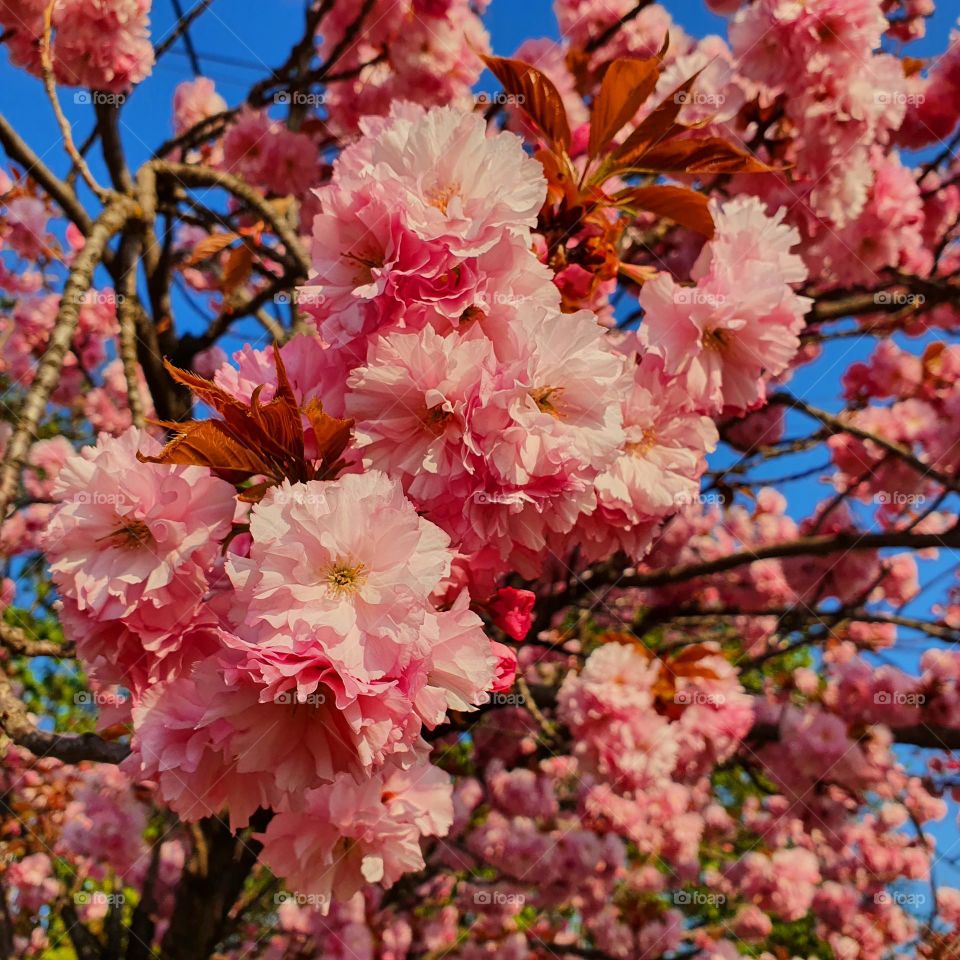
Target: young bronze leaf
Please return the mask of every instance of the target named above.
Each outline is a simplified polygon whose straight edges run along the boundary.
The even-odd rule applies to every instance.
[[[202,262],[219,253],[240,237],[235,231],[208,235],[198,242],[185,262],[189,267]]]
[[[220,388],[216,383],[188,370],[177,367],[164,358],[163,364],[166,370],[175,381],[189,388],[194,395],[202,402],[223,415],[227,409],[233,409],[246,412],[246,406],[230,394]]]
[[[160,423],[176,434],[156,456],[137,455],[144,462],[198,465],[207,467],[229,482],[237,484],[256,476],[265,476],[272,484],[287,479],[296,482],[333,477],[343,464],[339,458],[349,440],[352,422],[325,417],[318,401],[310,401],[301,409],[281,358],[279,348],[274,347],[277,381],[273,398],[266,402],[260,400],[265,384],[257,386],[248,405],[222,390],[213,382],[167,363],[167,369],[177,381],[189,387],[197,397],[221,414],[222,418],[200,421]],[[304,416],[314,430],[321,462],[318,466],[313,456],[308,460],[305,453]],[[262,483],[243,493],[249,499],[255,500],[262,496]]]
[[[222,292],[229,296],[244,284],[251,276],[253,265],[253,252],[245,244],[230,251],[225,261],[221,283]]]
[[[569,152],[571,134],[565,108],[561,97],[551,80],[535,67],[519,60],[481,55],[482,60],[503,85],[507,93],[516,97],[518,103],[531,119],[546,135],[552,146]]]
[[[676,172],[721,174],[773,172],[771,168],[753,156],[717,136],[698,139],[689,138],[673,140],[653,146],[634,162],[638,169],[655,172],[672,173]]]
[[[654,185],[643,187],[635,187],[619,192],[614,198],[618,206],[625,206],[648,211],[671,220],[678,224],[710,238],[714,235],[715,226],[709,210],[707,196],[696,191],[683,187],[668,185]]]
[[[271,475],[273,466],[242,441],[233,435],[225,421],[214,420],[180,422],[162,422],[158,424],[177,433],[156,456],[137,453],[139,461],[166,464],[205,466],[229,482],[238,482],[256,474]]]
[[[675,136],[686,129],[683,125],[676,123],[676,119],[686,102],[687,96],[702,70],[694,74],[671,92],[637,127],[627,138],[614,155],[617,166],[621,168],[630,166],[652,146]]]
[[[340,457],[349,442],[354,421],[350,419],[338,419],[324,413],[321,402],[315,398],[308,401],[301,410],[310,424],[313,432],[314,441],[321,463],[317,476],[322,479],[336,474],[344,463]]]
[[[658,57],[642,60],[619,59],[610,64],[603,78],[600,90],[592,106],[591,113],[588,155],[590,159],[596,157],[625,124],[630,120],[655,89],[660,73],[661,62]]]

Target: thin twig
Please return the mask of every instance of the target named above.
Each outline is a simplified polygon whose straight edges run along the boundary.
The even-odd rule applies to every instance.
[[[57,94],[51,50],[52,28],[52,14],[57,0],[52,0],[45,9],[43,23],[43,33],[40,41],[39,50],[44,87],[54,112],[67,153],[92,191],[102,202],[106,202],[110,193],[96,181],[85,160],[77,148],[72,135],[72,128],[63,111]]]

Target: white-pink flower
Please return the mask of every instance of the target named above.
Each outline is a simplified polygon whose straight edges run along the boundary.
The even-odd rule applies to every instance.
[[[448,776],[437,768],[424,763],[405,771],[396,771],[358,783],[348,776],[339,776],[335,782],[307,793],[303,812],[277,814],[266,829],[262,859],[294,889],[318,897],[321,912],[329,910],[331,898],[348,899],[369,882],[389,887],[403,874],[424,867],[420,836],[446,834],[453,820],[452,787]]]
[[[78,613],[97,621],[120,621],[134,632],[156,636],[170,629],[171,619],[188,621],[203,599],[219,545],[231,528],[235,505],[235,489],[203,468],[140,463],[136,456],[138,449],[151,454],[160,448],[156,440],[133,427],[117,438],[102,435],[96,444],[71,457],[61,469],[52,495],[61,502],[51,517],[43,539],[54,579],[62,595],[75,603]]]
[[[807,271],[801,259],[789,251],[800,240],[797,230],[782,223],[784,210],[770,218],[757,198],[739,198],[722,205],[712,204],[717,227],[716,237],[705,246],[691,273],[696,286],[680,286],[665,272],[643,286],[639,300],[646,314],[638,335],[642,345],[663,358],[666,373],[684,377],[690,393],[704,412],[743,411],[763,402],[765,381],[785,370],[799,348],[799,335],[810,300],[797,295],[790,285],[804,280]]]
[[[354,676],[370,679],[394,672],[414,655],[421,657],[427,652],[420,630],[427,612],[427,598],[449,569],[452,558],[448,538],[438,527],[419,517],[398,483],[377,470],[328,482],[286,483],[271,490],[252,511],[250,521],[252,540],[249,558],[231,557],[226,567],[235,586],[244,624],[264,641],[274,636],[325,631],[339,641],[326,640],[331,656]]]

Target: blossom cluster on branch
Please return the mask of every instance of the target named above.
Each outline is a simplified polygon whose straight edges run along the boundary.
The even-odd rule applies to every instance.
[[[729,35],[696,37],[650,0],[555,0],[559,39],[528,38],[511,57],[493,56],[487,3],[464,0],[315,0],[287,57],[234,104],[202,74],[176,87],[169,139],[134,169],[125,139],[154,65],[212,5],[200,0],[153,43],[150,0],[0,0],[0,44],[55,115],[66,156],[44,157],[0,114],[0,386],[0,731],[0,960],[247,960],[487,958],[882,960],[894,953],[943,960],[960,950],[960,862],[948,845],[960,798],[960,594],[953,557],[960,548],[960,345],[960,30],[940,39],[936,58],[910,55],[936,14],[932,0],[709,0]],[[94,132],[78,145],[57,88],[93,90]]]

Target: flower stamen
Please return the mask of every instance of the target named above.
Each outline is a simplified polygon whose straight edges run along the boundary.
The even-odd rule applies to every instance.
[[[365,564],[361,562],[354,564],[338,559],[327,568],[324,573],[324,578],[331,592],[337,596],[356,594],[366,582],[367,577]]]

